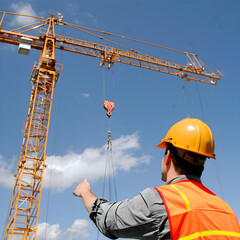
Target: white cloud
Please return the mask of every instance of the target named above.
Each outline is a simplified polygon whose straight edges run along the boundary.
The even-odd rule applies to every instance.
[[[82,24],[80,20],[77,18],[82,15],[80,10],[79,9],[79,5],[77,4],[69,3],[68,1],[66,8],[66,12],[68,13],[65,13],[71,16],[73,20],[70,22],[76,23],[74,24],[80,25]]]
[[[53,189],[58,192],[62,192],[73,185],[78,183],[86,177],[90,180],[96,181],[105,176],[105,167],[107,156],[106,144],[104,146],[97,148],[87,148],[81,153],[69,152],[62,156],[48,156],[46,160],[47,167],[44,173],[43,187],[49,187],[49,180],[51,189]],[[137,157],[137,150],[140,148],[139,143],[139,138],[136,132],[135,134],[123,136],[112,141],[112,152],[114,168],[115,173],[121,170],[124,171],[128,171],[135,167],[139,166],[141,164],[147,164],[149,161],[149,156],[143,155]],[[14,179],[12,175],[16,170],[16,166],[15,166],[6,162],[0,154],[0,184],[5,187],[12,187]]]
[[[12,3],[10,6],[10,7],[13,11],[14,12],[19,14],[35,16],[37,15],[30,4],[28,3],[18,2],[16,3]],[[33,18],[20,16],[15,16],[13,20],[10,23],[11,26],[17,26],[21,25],[22,26],[30,24],[35,22],[37,21]]]
[[[47,223],[41,223],[39,224],[38,225],[37,239],[40,240],[45,240],[47,235],[47,239],[50,240],[54,240],[61,239],[62,237],[62,232],[60,228],[59,224],[55,224],[51,225]]]
[[[89,12],[86,12],[85,14],[86,18],[93,22],[93,23],[97,23],[97,20],[94,15]]]
[[[81,237],[86,239],[89,235],[90,223],[86,220],[80,219],[76,219],[70,227],[64,232],[61,229],[59,224],[55,224],[51,225],[47,223],[42,223],[38,224],[38,228],[37,237],[38,240],[43,240],[47,239],[50,240],[62,240],[60,239],[68,240],[72,240]]]
[[[66,236],[66,239],[71,239],[71,240],[80,236],[84,238],[85,238],[89,236],[89,232],[90,224],[87,220],[80,219],[76,219],[70,228],[68,228],[64,235]]]
[[[67,11],[69,16],[70,14],[73,20],[70,22],[74,22],[75,24],[82,25],[84,21],[85,22],[89,22],[89,21],[95,24],[98,22],[96,18],[93,14],[89,12],[85,12],[80,9],[82,8],[79,8],[79,4],[71,3],[68,2],[66,6],[66,13]]]
[[[12,188],[14,185],[14,178],[12,174],[13,166],[14,165],[10,163],[10,164],[5,161],[4,160],[3,156],[0,155],[0,185],[1,185],[7,188]]]
[[[82,93],[81,96],[85,98],[86,98],[90,97],[90,93]]]
[[[17,46],[13,45],[11,45],[7,44],[9,45],[4,45],[0,46],[0,50],[4,51],[8,51],[15,52],[16,54],[17,50]]]
[[[50,166],[46,168],[44,185],[45,187],[50,184],[46,182],[50,179],[51,174],[51,185],[50,187],[56,191],[61,192],[70,187],[74,184],[79,183],[82,179],[86,177],[90,180],[96,181],[100,178],[104,177],[105,171],[105,165],[107,157],[106,145],[99,148],[89,148],[85,149],[82,153],[78,153],[70,152],[62,156],[49,156],[45,162]],[[135,132],[135,134],[124,136],[112,141],[112,146],[113,148],[112,153],[115,170],[114,168],[115,173],[119,170],[129,171],[130,169],[139,165],[143,163],[148,163],[149,157],[145,155],[138,157],[134,156],[134,150],[139,148],[138,136]]]
[[[78,12],[79,14],[79,5],[77,4],[67,2],[66,9],[66,11],[70,14],[72,15],[70,16],[75,16],[73,17],[77,16]]]

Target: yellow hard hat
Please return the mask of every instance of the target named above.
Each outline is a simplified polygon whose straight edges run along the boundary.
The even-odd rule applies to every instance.
[[[171,127],[167,133],[165,137],[157,146],[157,147],[165,149],[167,148],[167,142],[178,148],[193,152],[204,156],[216,159],[215,157],[214,150],[215,145],[212,133],[209,127],[205,123],[198,119],[191,118],[187,118],[178,122]]]

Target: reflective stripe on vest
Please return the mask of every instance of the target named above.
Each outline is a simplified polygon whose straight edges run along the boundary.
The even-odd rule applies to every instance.
[[[205,187],[198,181],[183,180],[176,183],[168,185],[165,185],[155,188],[160,193],[167,211],[169,222],[172,240],[176,240],[209,239],[213,240],[218,239],[240,239],[240,227],[236,216],[228,204],[218,197]]]

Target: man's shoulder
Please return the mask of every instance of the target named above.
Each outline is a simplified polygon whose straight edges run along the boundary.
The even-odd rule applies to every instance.
[[[140,192],[140,194],[145,201],[153,203],[158,202],[158,203],[161,202],[162,202],[162,201],[161,197],[159,193],[156,189],[157,188],[149,187]]]

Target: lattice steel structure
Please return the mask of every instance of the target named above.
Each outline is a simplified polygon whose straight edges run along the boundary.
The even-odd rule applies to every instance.
[[[44,44],[41,58],[38,64],[34,64],[30,80],[32,83],[32,88],[29,107],[28,111],[20,157],[17,172],[14,176],[16,179],[12,199],[5,236],[5,240],[12,239],[36,239],[39,212],[40,206],[43,175],[45,165],[47,141],[54,88],[62,67],[58,64],[55,63],[55,49],[54,26],[54,20],[49,25],[48,31],[44,41]]]

